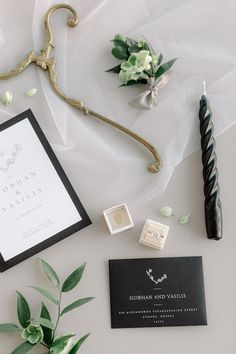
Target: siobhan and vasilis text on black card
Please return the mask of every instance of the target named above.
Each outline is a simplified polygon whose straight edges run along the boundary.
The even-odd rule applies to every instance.
[[[157,258],[143,259],[109,260],[110,291],[111,311],[111,328],[148,327],[175,326],[207,325],[204,287],[202,257],[178,257],[176,258]]]

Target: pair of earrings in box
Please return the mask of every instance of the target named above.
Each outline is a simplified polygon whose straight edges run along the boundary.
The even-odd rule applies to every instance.
[[[134,226],[132,219],[127,206],[125,203],[122,203],[106,210],[103,213],[107,226],[111,234],[116,234],[122,232],[131,228]],[[163,249],[164,245],[166,241],[169,229],[169,226],[159,223],[150,219],[147,219],[144,225],[139,241],[142,244],[159,250]]]

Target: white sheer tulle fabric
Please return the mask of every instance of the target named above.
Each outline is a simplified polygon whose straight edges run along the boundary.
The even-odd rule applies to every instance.
[[[147,172],[147,166],[152,159],[147,150],[130,138],[99,121],[86,116],[64,103],[52,91],[46,74],[32,67],[20,76],[7,82],[0,82],[2,92],[7,89],[12,90],[14,97],[13,104],[4,110],[1,106],[0,119],[2,121],[30,106],[37,117],[49,140],[67,169],[71,179],[79,190],[83,189],[87,200],[92,202],[96,199],[96,205],[112,205],[117,202],[124,201],[137,205],[156,197],[164,191],[177,164],[188,155],[200,147],[198,112],[203,80],[207,80],[207,89],[213,113],[216,136],[223,132],[236,122],[236,49],[235,42],[236,24],[234,16],[236,12],[236,4],[234,0],[118,0],[83,0],[71,0],[67,2],[77,10],[80,16],[80,23],[74,30],[66,26],[66,12],[60,11],[53,15],[52,23],[55,40],[55,54],[58,64],[58,78],[61,86],[70,97],[82,99],[88,107],[121,123],[142,136],[157,148],[163,159],[163,167],[160,173],[154,175]],[[130,106],[128,102],[143,91],[143,87],[119,87],[118,76],[104,71],[118,63],[110,54],[112,45],[109,41],[116,33],[148,39],[156,50],[162,52],[166,60],[176,57],[180,58],[173,68],[174,72],[171,82],[159,91],[158,108],[152,111],[143,111]],[[0,39],[1,53],[0,66],[2,72],[14,67],[31,48],[39,50],[43,47],[45,38],[43,19],[48,8],[57,1],[24,0],[19,3],[13,0],[4,0],[0,17]],[[24,90],[37,86],[39,93],[31,100],[24,98]]]

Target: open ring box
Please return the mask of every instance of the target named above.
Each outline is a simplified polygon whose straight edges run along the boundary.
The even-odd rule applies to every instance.
[[[127,205],[124,203],[117,205],[104,211],[103,212],[104,217],[109,230],[111,234],[114,234],[122,232],[133,227],[134,225],[130,214]]]
[[[139,242],[144,245],[160,250],[162,250],[166,241],[169,229],[169,226],[156,222],[150,219],[147,219],[144,225]]]

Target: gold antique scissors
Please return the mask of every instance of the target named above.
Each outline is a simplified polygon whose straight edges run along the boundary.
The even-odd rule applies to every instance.
[[[161,168],[162,162],[159,154],[153,146],[141,137],[125,127],[118,123],[86,107],[82,101],[78,99],[73,99],[66,96],[59,86],[57,80],[56,59],[50,55],[54,47],[52,31],[49,20],[52,14],[59,9],[67,9],[71,15],[67,22],[70,27],[75,27],[78,23],[78,16],[74,8],[66,4],[57,4],[49,9],[45,17],[45,26],[47,34],[47,43],[46,47],[42,49],[40,54],[38,55],[32,50],[26,57],[15,69],[3,74],[0,74],[0,80],[8,79],[16,76],[21,73],[33,62],[44,70],[48,70],[49,79],[54,90],[64,101],[88,115],[96,118],[120,130],[136,140],[146,147],[153,155],[155,162],[148,165],[148,170],[153,173],[158,172]]]

